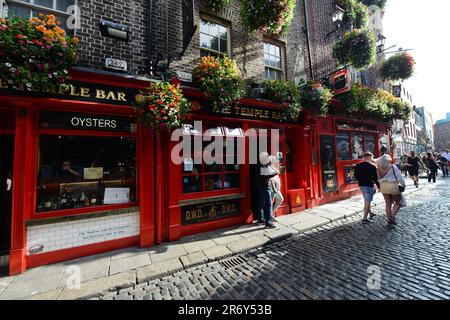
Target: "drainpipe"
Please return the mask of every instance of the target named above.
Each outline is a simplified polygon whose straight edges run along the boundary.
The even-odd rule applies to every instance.
[[[308,0],[303,0],[304,9],[305,31],[307,42],[308,55],[309,65],[310,77],[312,81],[313,77],[313,69],[312,60],[311,47],[311,43],[310,38],[308,24],[309,26],[309,21],[307,11],[308,6],[307,1]]]
[[[149,75],[152,76],[154,75],[153,56],[153,39],[152,35],[153,31],[152,24],[153,20],[152,18],[153,4],[153,0],[148,0],[148,8],[147,12],[148,18],[148,38],[147,45],[148,63]]]

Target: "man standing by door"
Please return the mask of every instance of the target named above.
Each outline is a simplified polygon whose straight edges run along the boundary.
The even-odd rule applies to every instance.
[[[373,154],[368,151],[365,155],[365,161],[357,165],[355,169],[355,177],[358,182],[361,191],[364,199],[364,210],[363,223],[371,223],[371,220],[368,219],[369,214],[371,211],[371,204],[373,200],[375,192],[376,192],[375,185],[380,189],[380,185],[378,181],[377,169],[373,162]],[[371,215],[370,217],[371,219],[375,216]]]
[[[264,223],[266,228],[271,229],[276,227],[270,222],[271,218],[272,208],[272,199],[271,194],[270,179],[279,174],[269,166],[270,162],[270,158],[268,152],[262,152],[260,155],[257,174],[257,185],[259,189],[258,216],[259,215],[258,223]]]

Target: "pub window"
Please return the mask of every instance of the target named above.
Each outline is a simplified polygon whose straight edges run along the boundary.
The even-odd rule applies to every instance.
[[[350,136],[348,133],[344,132],[339,132],[338,134],[337,132],[337,137],[338,159],[340,161],[346,161],[351,160],[350,141]]]
[[[222,57],[229,53],[229,31],[227,27],[223,25],[213,22],[202,19],[200,26],[200,53],[201,57],[208,56]]]
[[[37,178],[36,213],[50,213],[56,211],[74,209],[91,209],[103,206],[136,204],[136,148],[135,125],[131,118],[56,112],[50,111],[41,111],[39,122],[38,174]]]
[[[363,137],[363,136],[359,134],[356,134],[352,135],[352,156],[353,160],[355,160],[362,159],[364,156]]]
[[[69,7],[75,4],[75,0],[6,0],[7,8],[6,12],[8,17],[21,16],[27,18],[38,17],[39,14],[52,14],[56,16],[61,23],[61,27],[65,29],[69,33],[73,33],[73,31],[67,29],[67,20],[70,15],[68,11]]]
[[[241,128],[232,128],[216,126],[205,127],[203,133],[203,150],[194,150],[194,138],[199,133],[194,131],[193,126],[189,125],[185,125],[185,135],[189,136],[191,140],[191,158],[185,157],[183,160],[183,176],[182,180],[183,188],[183,193],[188,194],[192,193],[218,191],[240,188],[240,165],[238,161],[239,144],[237,143],[237,139],[242,139],[244,136]],[[203,157],[205,149],[216,139],[223,139],[223,146],[222,157],[218,158],[224,160],[219,163],[206,163]],[[201,157],[202,163],[195,163],[195,156]],[[227,146],[226,140],[234,142],[234,147]],[[210,137],[211,141],[206,141],[205,137]],[[213,157],[217,154],[211,154]]]
[[[282,52],[281,47],[270,43],[264,43],[264,54],[265,76],[266,79],[275,80],[281,80],[283,76]]]
[[[364,135],[364,146],[365,152],[369,152],[375,155],[376,145],[376,137],[373,135]]]

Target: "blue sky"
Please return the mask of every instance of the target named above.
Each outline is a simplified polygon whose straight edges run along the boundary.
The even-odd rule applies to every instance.
[[[385,36],[387,37],[386,46],[397,45],[405,49],[416,49],[410,52],[414,57],[417,63],[415,75],[405,83],[413,96],[414,104],[418,106],[425,106],[433,115],[434,121],[444,118],[446,112],[450,112],[449,86],[450,80],[450,53],[448,49],[450,45],[450,0],[388,0],[383,23]]]

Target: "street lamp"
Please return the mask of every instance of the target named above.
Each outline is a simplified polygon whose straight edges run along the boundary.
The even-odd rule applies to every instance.
[[[336,29],[330,32],[326,35],[326,39],[327,38],[332,34],[336,32],[341,28],[343,20],[344,20],[345,12],[345,10],[341,8],[337,5],[335,5],[335,7],[334,11],[330,14],[333,24],[337,25],[336,26]]]

